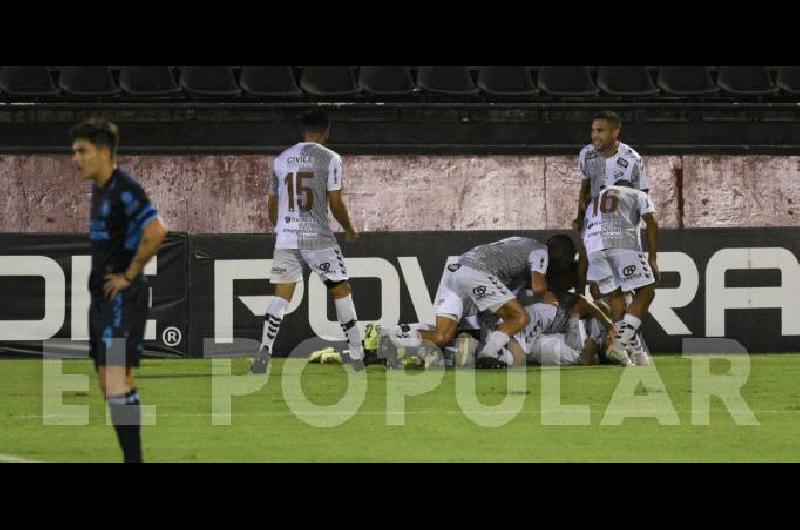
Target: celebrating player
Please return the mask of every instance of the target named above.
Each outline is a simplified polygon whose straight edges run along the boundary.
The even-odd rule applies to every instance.
[[[328,207],[346,232],[346,241],[356,241],[358,233],[352,225],[342,194],[342,160],[338,154],[324,146],[330,139],[330,119],[322,110],[312,110],[303,115],[303,129],[304,141],[281,153],[274,162],[268,204],[270,220],[275,227],[276,241],[270,280],[275,286],[274,298],[268,308],[262,336],[262,346],[251,369],[255,373],[265,373],[282,320],[298,282],[302,281],[303,263],[319,275],[334,299],[337,317],[348,340],[354,369],[363,370],[363,346],[343,255],[329,224]]]

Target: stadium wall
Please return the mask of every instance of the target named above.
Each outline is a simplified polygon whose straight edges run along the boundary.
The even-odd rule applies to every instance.
[[[575,156],[349,156],[344,158],[348,203],[358,229],[369,232],[567,229],[574,214],[580,179]],[[730,156],[686,155],[644,157],[662,227],[670,228],[799,226],[800,222],[800,156]],[[265,210],[268,169],[273,157],[257,155],[123,156],[120,163],[137,175],[160,209],[171,230],[189,233],[258,233],[270,230]],[[0,233],[84,233],[88,222],[89,184],[80,182],[68,156],[60,155],[0,155]]]

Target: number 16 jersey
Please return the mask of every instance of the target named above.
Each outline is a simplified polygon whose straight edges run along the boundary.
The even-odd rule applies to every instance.
[[[312,143],[300,143],[280,154],[274,161],[269,194],[279,197],[278,222],[276,228],[276,249],[313,250],[327,249],[337,245],[329,220],[328,211],[328,192],[342,190],[342,163],[340,155],[318,144]]]
[[[642,252],[640,233],[641,217],[649,213],[655,213],[655,209],[651,198],[644,192],[627,187],[613,186],[603,190],[598,198],[591,204],[586,216],[587,227],[584,236],[584,243],[587,254],[605,250],[625,250]]]

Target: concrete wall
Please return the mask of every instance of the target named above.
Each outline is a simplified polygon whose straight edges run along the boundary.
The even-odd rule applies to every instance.
[[[567,229],[575,213],[579,183],[575,157],[491,156],[471,157],[385,156],[354,156],[345,158],[345,181],[351,216],[361,231]],[[684,203],[682,224],[687,227],[744,226],[800,226],[800,157],[653,156],[645,158],[662,227],[681,227],[678,187],[682,177]],[[172,230],[194,233],[247,233],[268,231],[265,194],[270,156],[154,156],[122,157],[121,164],[138,176]],[[20,155],[0,157],[0,232],[84,232],[88,223],[89,184],[81,181],[67,156]]]

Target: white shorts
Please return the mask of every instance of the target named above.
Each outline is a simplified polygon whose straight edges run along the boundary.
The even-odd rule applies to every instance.
[[[467,298],[466,300],[462,299],[457,293],[448,287],[452,275],[454,270],[458,270],[460,266],[456,264],[448,264],[445,268],[437,290],[434,306],[434,311],[437,317],[443,317],[458,321],[462,319],[473,319],[477,325],[478,312],[471,300]]]
[[[307,265],[312,271],[317,273],[323,282],[329,281],[340,282],[349,281],[343,255],[338,245],[327,249],[317,250],[307,250],[275,249],[269,280],[273,284],[295,284],[301,282],[303,278],[303,264]]]
[[[491,274],[479,271],[463,265],[455,265],[450,267],[450,273],[447,278],[446,289],[452,292],[457,297],[464,302],[471,300],[480,311],[488,311],[495,312],[508,302],[517,298],[498,278]]]
[[[536,338],[531,344],[531,349],[527,356],[528,362],[543,365],[556,365],[567,366],[576,365],[580,363],[581,350],[576,349],[569,345],[565,334],[555,334],[551,335],[542,335]]]
[[[587,281],[597,283],[601,294],[608,294],[620,288],[624,291],[634,291],[638,289],[656,283],[648,263],[647,256],[640,252],[629,250],[604,250],[591,253],[588,257]]]

